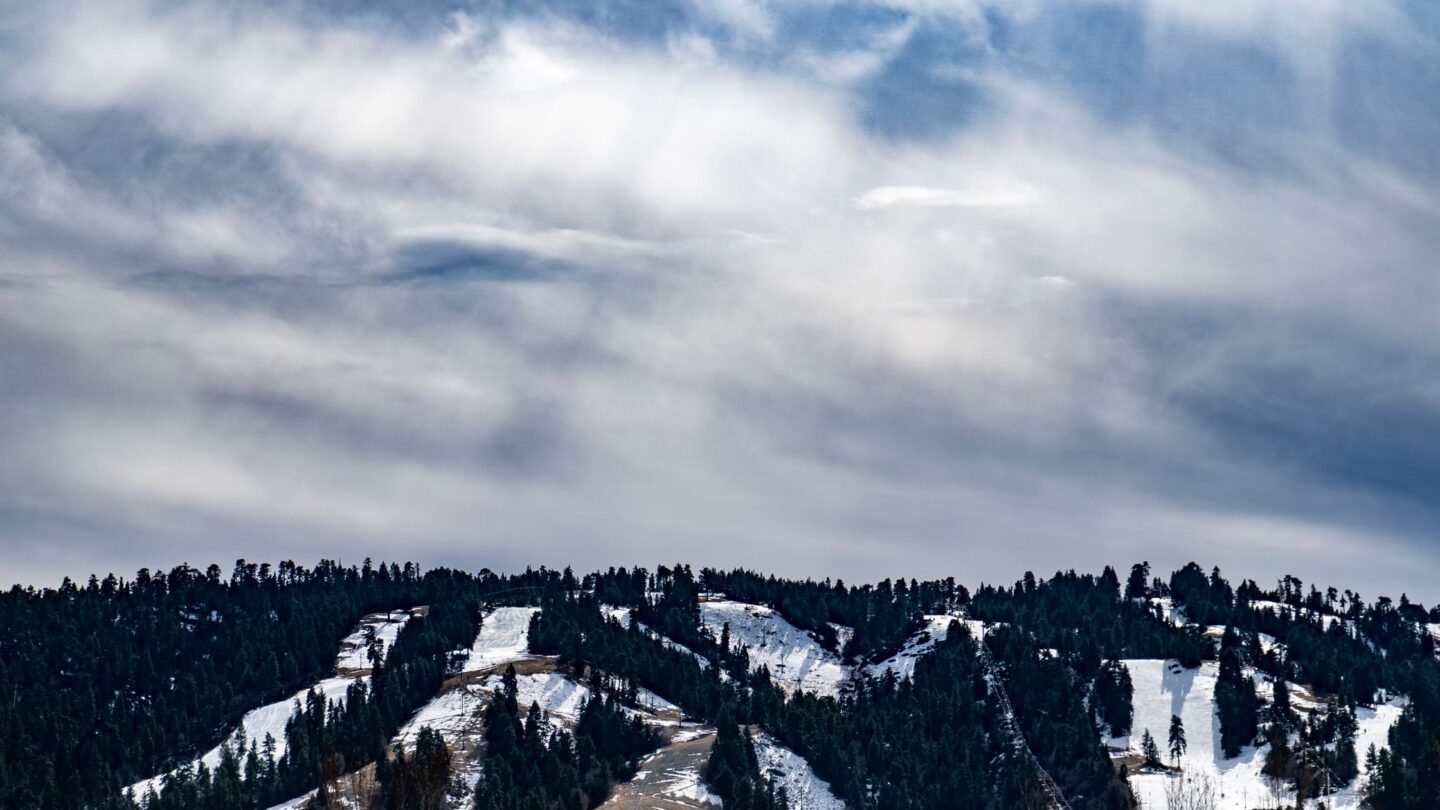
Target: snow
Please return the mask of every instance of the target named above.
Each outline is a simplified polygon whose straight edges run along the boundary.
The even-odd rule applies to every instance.
[[[946,639],[951,621],[956,621],[957,617],[946,615],[925,615],[926,626],[909,638],[897,653],[881,661],[867,664],[861,667],[861,673],[868,677],[878,679],[888,672],[893,674],[899,681],[912,678],[917,660],[932,650],[937,642]]]
[[[373,628],[375,632],[382,663],[384,655],[397,638],[401,630],[410,619],[421,612],[421,607],[410,610],[371,614],[363,619],[358,629],[347,637],[342,643],[336,666],[338,671],[355,670],[369,670],[371,666],[366,641],[366,630]]]
[[[1207,775],[1214,779],[1221,796],[1221,808],[1249,808],[1275,802],[1276,796],[1271,792],[1261,771],[1264,761],[1264,747],[1245,747],[1235,759],[1224,759],[1220,743],[1219,723],[1214,711],[1214,691],[1218,675],[1218,663],[1206,662],[1196,669],[1184,669],[1177,662],[1152,659],[1132,659],[1124,661],[1130,672],[1134,688],[1134,716],[1131,737],[1114,740],[1137,750],[1144,733],[1148,730],[1162,750],[1162,758],[1168,760],[1166,749],[1171,715],[1179,714],[1186,730],[1188,748],[1180,764],[1187,773]],[[1165,788],[1172,776],[1162,773],[1138,773],[1131,776],[1132,786],[1146,808],[1166,808]]]
[[[842,686],[849,678],[850,672],[837,655],[827,650],[809,634],[792,625],[771,608],[727,600],[719,600],[700,603],[702,623],[718,639],[726,622],[730,625],[731,644],[747,647],[752,670],[767,665],[775,683],[789,693],[801,690],[828,696],[837,696]]]
[[[500,607],[483,617],[480,631],[462,668],[462,672],[476,672],[503,666],[529,656],[528,639],[530,620],[540,609],[533,607]]]
[[[1218,675],[1218,663],[1205,661],[1198,669],[1185,670],[1177,662],[1152,659],[1125,659],[1134,687],[1134,716],[1131,736],[1109,739],[1110,746],[1138,750],[1144,731],[1149,730],[1162,751],[1162,759],[1170,763],[1166,750],[1171,714],[1180,714],[1186,731],[1188,748],[1180,763],[1186,774],[1205,775],[1215,781],[1220,797],[1216,810],[1241,810],[1261,806],[1277,806],[1287,800],[1270,789],[1267,778],[1261,772],[1268,746],[1245,746],[1235,759],[1224,759],[1220,743],[1219,723],[1214,710],[1214,691]],[[1389,728],[1404,707],[1403,698],[1373,708],[1358,710],[1357,752],[1362,761],[1369,744],[1383,745]],[[1147,808],[1166,808],[1165,788],[1172,778],[1171,774],[1142,772],[1129,777],[1136,794]],[[1359,806],[1356,790],[1364,775],[1348,788],[1324,799],[1335,810],[1353,810]],[[1292,704],[1299,710],[1315,710],[1321,706],[1300,686],[1291,686]],[[1267,697],[1271,688],[1267,679],[1257,678],[1258,692]]]
[[[267,810],[296,810],[301,807],[312,798],[315,796],[316,791],[312,790],[302,796],[272,807]]]
[[[783,746],[767,735],[762,733],[755,738],[756,750],[762,773],[766,774],[777,788],[785,788],[790,810],[844,810],[845,806],[832,792],[828,784],[816,776],[806,760]]]
[[[602,604],[601,607],[602,614],[608,618],[616,620],[625,628],[629,628],[634,624],[633,609],[628,607],[620,607],[606,604]]]
[[[1260,643],[1262,651],[1269,652],[1276,650],[1285,651],[1285,645],[1281,643],[1272,635],[1261,632],[1254,633]],[[1216,641],[1217,645],[1223,638],[1227,625],[1210,625],[1205,628],[1205,636]]]
[[[473,731],[478,731],[481,725],[478,712],[487,700],[483,695],[467,686],[462,686],[441,693],[418,710],[397,734],[395,740],[412,746],[422,727],[429,726],[451,743]]]
[[[1152,597],[1148,600],[1150,604],[1161,607],[1161,614],[1164,619],[1175,627],[1182,627],[1188,624],[1189,620],[1182,608],[1176,606],[1172,598],[1168,597]]]
[[[533,704],[537,704],[554,720],[568,727],[578,721],[582,705],[593,696],[593,691],[587,686],[562,673],[554,672],[521,674],[517,676],[517,703],[523,709],[527,709]],[[677,727],[687,725],[675,720],[660,720],[655,715],[664,712],[678,716],[684,714],[678,707],[648,689],[640,688],[637,695],[637,702],[641,710],[626,708],[627,713],[639,716],[656,725]],[[491,693],[499,692],[502,682],[502,675],[489,675],[479,688]],[[435,708],[435,716],[443,718],[447,715],[446,708]],[[414,730],[418,734],[418,723]]]
[[[699,803],[711,804],[718,807],[724,805],[720,797],[713,793],[704,782],[698,768],[689,767],[671,770],[665,774],[669,782],[662,788],[659,796]]]
[[[560,673],[550,672],[517,675],[517,703],[524,710],[536,703],[552,717],[568,725],[578,721],[581,706],[593,694],[589,688]],[[501,688],[502,676],[492,674],[484,682],[483,687],[496,693]]]
[[[1366,781],[1368,770],[1365,763],[1366,753],[1372,745],[1378,750],[1388,745],[1388,731],[1402,713],[1407,702],[1402,696],[1372,708],[1359,708],[1356,713],[1358,727],[1356,737],[1356,749],[1360,767],[1360,775],[1351,785],[1327,798],[1333,810],[1355,810],[1360,807],[1359,787]]]

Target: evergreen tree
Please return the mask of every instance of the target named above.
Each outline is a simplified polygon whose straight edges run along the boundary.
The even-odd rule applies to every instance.
[[[1187,744],[1183,722],[1179,716],[1172,714],[1168,734],[1168,749],[1172,759],[1177,767],[1181,758],[1187,749]]]
[[[1151,766],[1160,764],[1160,751],[1156,742],[1148,729],[1143,733],[1141,751],[1145,764]]]

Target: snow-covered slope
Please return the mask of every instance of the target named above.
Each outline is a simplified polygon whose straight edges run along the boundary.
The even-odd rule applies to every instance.
[[[755,737],[756,750],[761,770],[777,788],[785,788],[790,810],[844,810],[845,806],[833,793],[827,783],[816,776],[806,760],[780,744],[768,735],[762,733]]]
[[[481,628],[462,668],[462,672],[477,672],[502,666],[528,656],[528,639],[530,620],[540,609],[533,607],[499,607],[482,618]]]
[[[707,629],[719,639],[725,624],[729,623],[731,644],[747,647],[752,669],[768,665],[773,681],[790,693],[800,690],[831,696],[837,695],[851,673],[837,655],[827,650],[807,633],[792,625],[771,608],[727,600],[701,602],[700,606],[702,622]]]
[[[311,689],[318,690],[327,701],[344,702],[348,688],[357,681],[368,681],[369,664],[366,641],[367,630],[373,628],[378,638],[386,647],[393,642],[406,622],[423,612],[424,607],[411,610],[372,614],[364,618],[353,632],[342,640],[337,658],[337,676],[329,677],[286,698],[254,709],[243,716],[240,725],[221,743],[182,768],[193,768],[196,762],[202,762],[212,771],[221,761],[223,747],[243,734],[246,741],[262,744],[267,733],[274,739],[276,760],[286,752],[285,726],[294,713],[297,700],[302,705]],[[152,787],[158,792],[163,790],[166,778],[172,771],[133,784],[125,790],[138,800],[146,795]]]
[[[1250,808],[1279,806],[1286,798],[1275,793],[1261,771],[1268,746],[1245,747],[1235,759],[1223,759],[1218,719],[1214,709],[1214,693],[1219,664],[1206,661],[1200,668],[1186,670],[1176,662],[1151,659],[1126,659],[1134,687],[1134,719],[1130,737],[1110,739],[1110,745],[1138,750],[1144,732],[1148,729],[1161,748],[1165,750],[1171,714],[1179,714],[1186,730],[1188,749],[1180,764],[1185,773],[1210,776],[1219,791],[1218,810],[1246,810]],[[1372,741],[1382,745],[1389,728],[1404,707],[1403,699],[1357,712],[1359,727],[1356,743],[1361,759]],[[1129,780],[1146,808],[1166,808],[1166,787],[1175,777],[1170,774],[1145,772],[1132,775]],[[1333,810],[1358,809],[1357,782],[1348,789],[1325,799]],[[1292,688],[1292,702],[1298,710],[1317,710],[1321,705],[1298,686]],[[1270,685],[1257,678],[1260,695],[1268,697]]]

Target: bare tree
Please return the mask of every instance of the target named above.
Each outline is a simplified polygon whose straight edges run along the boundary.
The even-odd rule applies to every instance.
[[[1166,786],[1166,802],[1167,810],[1216,810],[1218,806],[1218,789],[1214,780],[1208,774],[1186,773],[1170,779]]]

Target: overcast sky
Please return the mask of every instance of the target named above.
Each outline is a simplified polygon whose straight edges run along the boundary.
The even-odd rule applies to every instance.
[[[691,562],[851,580],[952,575],[969,584],[1149,559],[1163,573],[1190,559],[1268,584],[1281,575],[1434,602],[1440,594],[1440,6],[1429,0],[1069,0],[792,0],[609,0],[248,3],[0,0],[0,581],[55,585],[64,575],[247,560],[407,559],[469,568]]]

